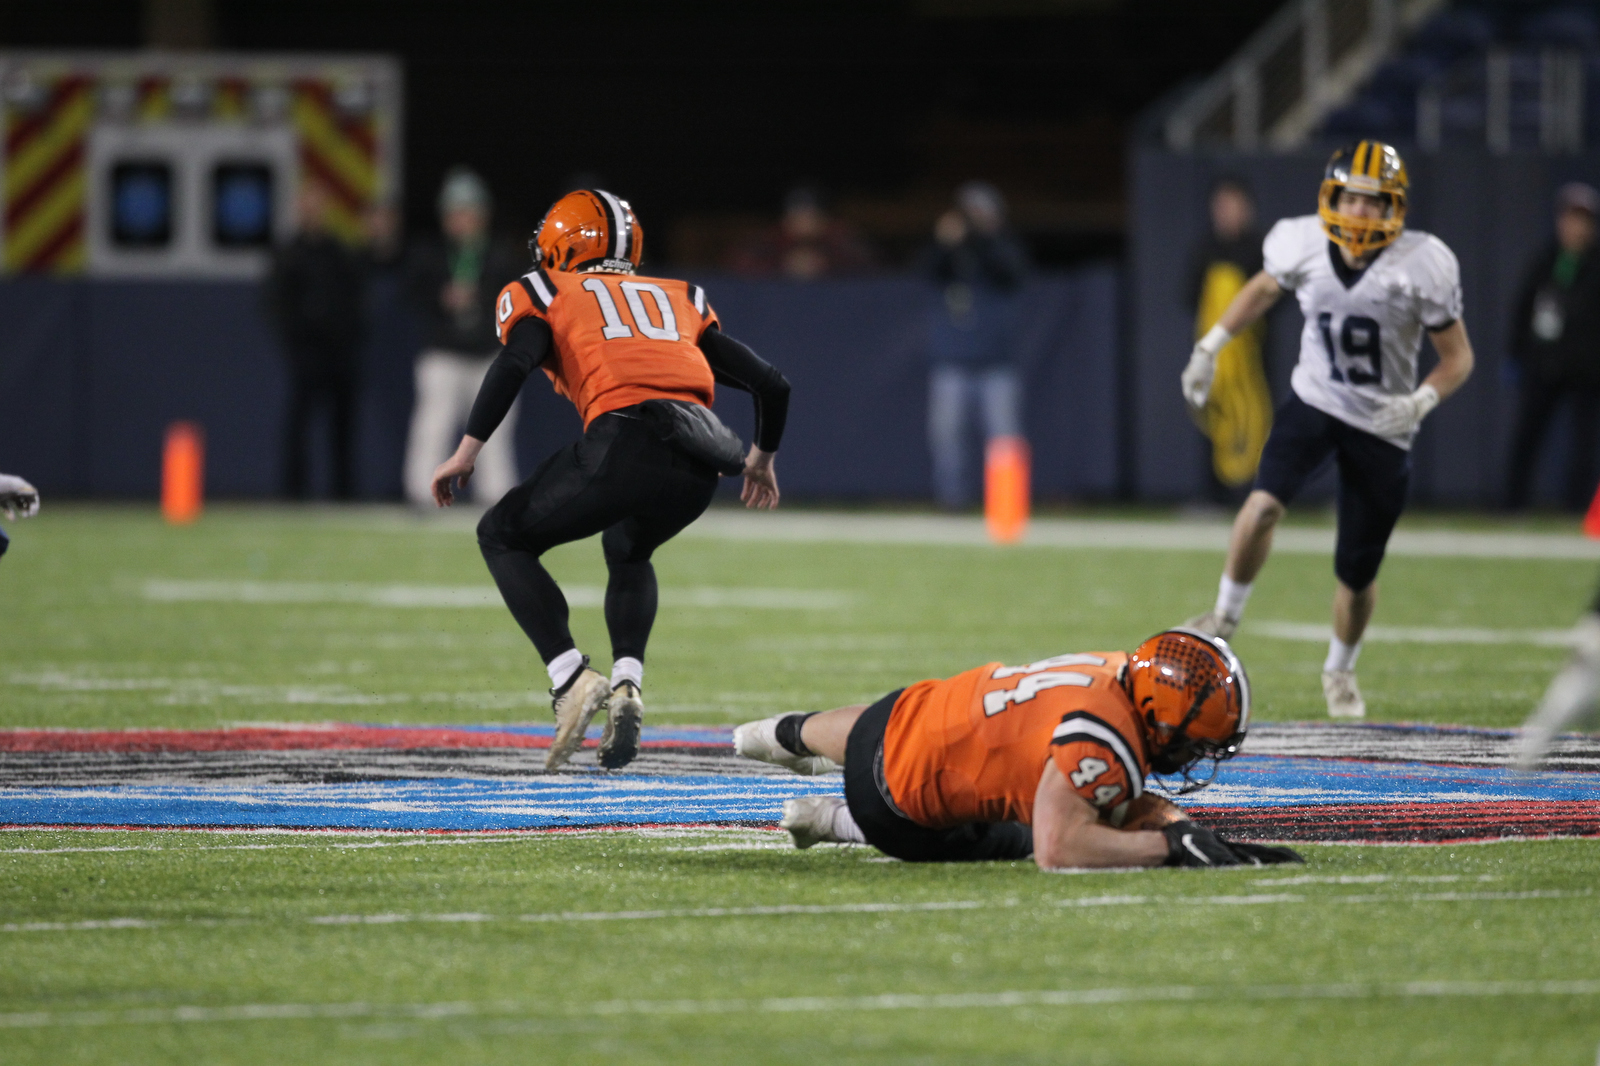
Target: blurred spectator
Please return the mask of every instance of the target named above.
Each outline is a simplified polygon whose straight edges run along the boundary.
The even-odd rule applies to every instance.
[[[284,437],[283,493],[291,499],[309,496],[309,441],[313,417],[319,408],[325,408],[329,417],[334,497],[347,500],[355,496],[353,441],[361,346],[364,338],[367,261],[361,252],[337,238],[329,228],[330,193],[319,183],[310,179],[302,185],[297,201],[297,233],[275,251],[265,290],[268,312],[280,335],[290,372],[290,394]]]
[[[1271,395],[1265,371],[1266,324],[1264,318],[1251,325],[1218,353],[1217,372],[1200,425],[1207,442],[1205,471],[1206,497],[1216,504],[1240,505],[1254,479],[1272,419]],[[1196,339],[1206,334],[1244,284],[1263,268],[1262,235],[1255,225],[1255,207],[1249,190],[1239,177],[1223,177],[1214,184],[1209,201],[1210,228],[1207,237],[1192,255],[1186,299],[1196,316]]]
[[[829,216],[818,191],[802,185],[790,191],[785,200],[784,213],[778,226],[756,237],[736,250],[729,265],[734,271],[747,276],[782,276],[798,280],[812,280],[823,277],[862,272],[871,265],[871,255],[862,240],[846,222]]]
[[[452,454],[483,379],[499,348],[494,321],[494,302],[501,288],[529,268],[526,254],[490,236],[491,194],[482,179],[468,168],[456,167],[447,174],[438,199],[442,239],[422,243],[407,263],[407,292],[422,322],[425,346],[415,361],[415,399],[404,465],[404,484],[407,497],[416,506],[433,510],[432,485],[434,469]],[[516,408],[515,404],[480,454],[472,486],[476,501],[492,505],[518,482],[514,452]]]
[[[1505,504],[1512,510],[1528,506],[1534,484],[1534,467],[1551,422],[1563,405],[1571,412],[1572,439],[1561,502],[1571,511],[1584,511],[1596,487],[1596,451],[1600,428],[1600,256],[1595,255],[1596,216],[1600,211],[1600,193],[1587,184],[1573,183],[1560,188],[1556,201],[1556,240],[1532,262],[1514,310],[1512,357],[1519,372],[1521,395],[1505,487]]]
[[[974,499],[976,486],[967,471],[968,429],[975,406],[982,417],[986,441],[995,437],[1023,435],[1020,412],[1021,390],[1016,348],[1020,290],[1030,270],[1027,252],[1006,224],[1006,205],[998,189],[986,182],[972,181],[957,189],[956,205],[936,222],[934,243],[924,255],[921,269],[938,287],[938,298],[930,316],[929,342],[932,363],[928,423],[936,498],[946,509],[962,509]]]

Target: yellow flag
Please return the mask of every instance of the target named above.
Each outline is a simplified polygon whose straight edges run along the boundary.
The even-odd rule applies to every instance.
[[[1255,476],[1272,421],[1271,395],[1262,364],[1262,345],[1266,324],[1258,321],[1237,335],[1218,353],[1215,374],[1206,405],[1197,420],[1213,444],[1213,468],[1220,482],[1234,488],[1250,483]],[[1247,280],[1243,271],[1234,263],[1219,261],[1208,266],[1202,283],[1195,334],[1200,338],[1213,327]]]

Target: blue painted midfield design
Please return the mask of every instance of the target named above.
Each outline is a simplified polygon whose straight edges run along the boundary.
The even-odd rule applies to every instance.
[[[841,791],[840,776],[643,776],[582,773],[535,779],[468,778],[301,785],[195,785],[0,789],[0,821],[11,824],[233,826],[477,831],[610,824],[667,824],[776,821],[784,798]],[[1569,772],[1519,774],[1501,769],[1242,755],[1225,766],[1216,784],[1183,800],[1211,807],[1280,807],[1324,804],[1494,802],[1531,800],[1600,802],[1600,774]]]
[[[584,774],[527,780],[481,779],[438,779],[314,785],[257,785],[246,789],[212,786],[134,786],[99,789],[0,789],[0,817],[13,824],[344,827],[378,829],[483,831],[581,825],[776,821],[784,798],[840,790],[840,778],[764,777],[707,775],[643,777]]]

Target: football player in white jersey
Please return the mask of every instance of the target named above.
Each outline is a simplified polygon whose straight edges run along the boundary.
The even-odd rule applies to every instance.
[[[1270,549],[1274,527],[1299,490],[1330,459],[1336,461],[1339,481],[1332,638],[1321,678],[1330,716],[1362,718],[1366,710],[1354,673],[1363,634],[1377,601],[1376,577],[1390,534],[1404,506],[1409,481],[1411,444],[1425,415],[1463,384],[1472,371],[1473,353],[1463,324],[1458,260],[1435,236],[1404,228],[1408,178],[1394,147],[1366,139],[1335,152],[1326,167],[1317,214],[1279,220],[1264,240],[1264,269],[1246,284],[1213,329],[1196,344],[1180,381],[1190,407],[1204,409],[1219,349],[1268,310],[1286,290],[1294,292],[1305,319],[1299,361],[1291,376],[1292,395],[1278,408],[1253,490],[1237,516],[1214,610],[1187,623],[1219,637],[1232,635]],[[1415,378],[1424,329],[1432,339],[1439,363],[1420,385]]]

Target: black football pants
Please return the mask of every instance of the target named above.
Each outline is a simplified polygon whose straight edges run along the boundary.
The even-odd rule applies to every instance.
[[[858,718],[847,739],[843,786],[849,811],[868,843],[890,856],[911,862],[952,862],[1024,860],[1033,854],[1032,827],[1018,822],[970,823],[936,829],[915,823],[897,809],[882,778],[883,747],[887,724],[902,690],[892,692],[866,709]]]
[[[569,604],[539,558],[551,548],[600,533],[609,575],[604,608],[614,659],[628,656],[642,661],[659,602],[652,552],[700,516],[710,504],[719,479],[714,470],[665,444],[641,421],[613,411],[594,419],[581,439],[555,453],[529,478],[488,511],[478,525],[479,548],[509,608],[546,663],[576,646],[568,628]]]

